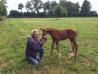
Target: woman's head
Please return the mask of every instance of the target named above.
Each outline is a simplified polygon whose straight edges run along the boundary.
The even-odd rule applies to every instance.
[[[31,36],[34,38],[38,38],[38,30],[37,29],[33,29],[31,33]]]

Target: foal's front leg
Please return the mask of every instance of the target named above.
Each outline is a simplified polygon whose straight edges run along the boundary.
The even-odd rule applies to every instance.
[[[49,56],[52,56],[53,48],[54,50],[55,41],[52,41],[51,50],[51,55]]]
[[[62,57],[61,56],[61,54],[59,50],[59,42],[56,42],[56,48],[58,52],[58,58]]]
[[[75,60],[77,55],[77,50],[78,46],[75,39],[73,39],[71,40],[72,48],[72,52],[71,57],[74,57]]]
[[[69,58],[73,58],[75,54],[74,51],[75,47],[74,46],[73,40],[71,38],[70,40],[72,48],[72,49],[69,50]]]

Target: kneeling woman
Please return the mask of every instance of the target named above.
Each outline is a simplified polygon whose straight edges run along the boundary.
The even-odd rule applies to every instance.
[[[32,62],[34,64],[39,64],[39,62],[40,62],[42,58],[44,53],[44,49],[42,47],[44,43],[45,43],[47,38],[45,36],[44,39],[40,40],[38,37],[38,30],[35,29],[33,30],[32,31],[31,37],[28,37],[27,40],[26,49],[25,54],[26,58]]]

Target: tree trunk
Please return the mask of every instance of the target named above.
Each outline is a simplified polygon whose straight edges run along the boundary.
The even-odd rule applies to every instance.
[[[39,15],[39,11],[40,10],[36,9],[37,13],[37,17]]]

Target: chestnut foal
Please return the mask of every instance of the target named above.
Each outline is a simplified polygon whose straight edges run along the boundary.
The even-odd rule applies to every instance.
[[[77,31],[70,29],[60,30],[52,28],[44,28],[46,29],[41,29],[43,33],[42,34],[42,40],[43,38],[43,37],[47,35],[48,34],[51,36],[52,40],[51,50],[51,54],[52,56],[52,52],[55,44],[56,44],[56,48],[59,53],[59,42],[60,40],[64,40],[69,39],[71,43],[72,47],[72,52],[74,53],[74,57],[76,60],[77,50],[78,46],[76,40],[77,35]],[[60,56],[61,56],[60,52],[59,55]]]

